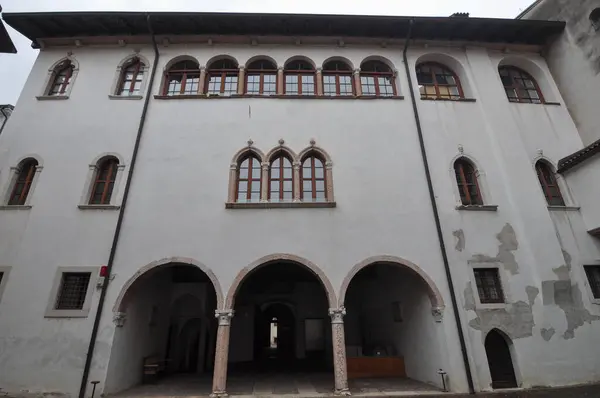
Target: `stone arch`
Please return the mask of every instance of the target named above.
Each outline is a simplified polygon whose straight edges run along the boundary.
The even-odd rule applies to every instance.
[[[292,163],[297,161],[299,159],[298,158],[296,154],[292,149],[287,146],[283,145],[282,145],[275,147],[268,152],[265,157],[265,162],[269,162],[270,163],[276,155],[282,153],[288,156]]]
[[[225,305],[224,309],[233,309],[235,302],[235,297],[243,281],[254,271],[264,266],[277,261],[290,261],[305,267],[315,275],[325,290],[330,308],[336,308],[336,297],[335,292],[331,283],[323,271],[317,265],[306,259],[296,255],[284,253],[275,253],[260,258],[241,270],[234,280],[229,290],[225,301]]]
[[[230,55],[226,54],[220,54],[210,58],[206,63],[206,68],[209,69],[214,62],[221,60],[229,60],[235,63],[236,67],[239,67],[239,63],[236,58]]]
[[[265,162],[267,158],[266,158],[264,153],[259,149],[253,146],[247,146],[247,147],[240,149],[233,157],[231,161],[231,165],[237,166],[243,158],[249,155],[255,155],[261,163]]]
[[[385,57],[377,55],[372,55],[363,59],[360,64],[360,67],[367,62],[374,61],[378,61],[384,64],[390,68],[393,73],[396,73],[396,69],[392,61]]]
[[[118,160],[119,166],[123,166],[125,165],[124,158],[119,154],[115,152],[103,152],[94,158],[92,162],[91,161],[90,166],[96,166],[102,161],[103,161],[108,158],[114,158]]]
[[[395,265],[401,268],[409,269],[418,276],[420,277],[427,287],[428,293],[432,306],[432,310],[444,309],[445,305],[444,300],[438,288],[431,278],[419,267],[415,264],[399,257],[388,255],[380,255],[368,258],[355,265],[344,279],[341,286],[338,297],[339,307],[343,307],[347,290],[352,280],[358,272],[367,267],[374,264],[381,263]]]
[[[288,67],[286,66],[291,62],[301,60],[299,61],[304,61],[310,64],[313,68],[313,71],[317,69],[315,62],[311,59],[305,56],[300,55],[296,55],[289,58],[285,61],[284,65],[284,69]]]
[[[427,53],[420,56],[416,61],[414,66],[415,70],[420,64],[429,63],[437,64],[450,70],[457,76],[465,98],[474,98],[471,81],[467,74],[467,70],[463,64],[459,60],[452,56],[444,53]]]
[[[297,159],[301,162],[309,155],[312,153],[316,153],[318,155],[322,157],[325,162],[331,164],[332,160],[330,156],[325,150],[320,147],[313,145],[311,145],[302,150],[298,155]]]
[[[124,66],[129,64],[129,62],[134,61],[132,60],[138,59],[143,65],[145,69],[150,67],[150,63],[148,59],[144,56],[138,53],[134,53],[127,56],[121,60],[117,66],[117,70],[120,72]]]
[[[177,63],[183,61],[190,61],[195,62],[198,66],[200,69],[200,64],[197,58],[194,57],[190,55],[180,55],[175,57],[168,61],[164,68],[165,72],[169,71],[170,68]]]
[[[43,159],[40,155],[36,154],[30,154],[23,156],[16,161],[14,167],[19,168],[26,162],[32,160],[30,159],[36,160],[37,164],[36,168],[40,169],[43,168]]]
[[[113,307],[113,312],[117,313],[121,312],[125,312],[126,303],[125,297],[128,291],[131,287],[141,276],[154,269],[172,263],[187,264],[195,266],[203,272],[211,281],[216,294],[217,308],[222,308],[224,296],[219,282],[212,270],[202,263],[191,258],[181,257],[174,256],[155,261],[148,264],[139,269],[136,273],[129,278],[122,287]]]
[[[74,71],[74,72],[79,70],[80,65],[76,58],[72,55],[68,55],[68,56],[63,57],[51,65],[51,67],[47,70],[51,73],[53,73],[60,64],[67,60],[73,65]]]
[[[348,58],[341,56],[332,56],[324,60],[321,67],[323,67],[329,62],[334,61],[338,61],[348,65],[348,66],[352,72],[355,68],[353,64]]]
[[[509,67],[514,67],[523,71],[531,75],[537,84],[545,102],[558,102],[558,96],[551,82],[551,78],[545,70],[532,60],[518,55],[510,55],[501,59],[497,65],[497,69],[504,66]],[[498,80],[502,86],[502,83],[499,74],[498,75]]]
[[[274,64],[276,69],[278,68],[278,64],[276,60],[273,58],[269,56],[265,55],[255,55],[257,56],[253,56],[246,61],[244,65],[245,68],[248,68],[249,65],[255,61],[264,60],[268,61]]]

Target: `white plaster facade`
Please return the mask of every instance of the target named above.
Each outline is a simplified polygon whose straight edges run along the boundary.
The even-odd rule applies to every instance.
[[[520,387],[556,386],[600,380],[600,309],[587,292],[583,264],[600,263],[600,242],[588,235],[582,215],[586,210],[548,209],[535,173],[534,162],[542,156],[555,166],[558,160],[582,147],[581,138],[543,57],[533,50],[507,53],[474,43],[465,47],[446,45],[410,45],[407,65],[403,65],[402,46],[237,45],[175,44],[159,47],[160,57],[152,93],[145,91],[140,100],[120,101],[109,98],[118,65],[137,51],[148,61],[148,73],[155,56],[151,45],[47,47],[40,53],[11,118],[0,139],[0,187],[7,193],[11,168],[28,155],[37,157],[43,166],[30,197],[30,209],[0,210],[0,266],[11,267],[0,300],[0,387],[5,391],[43,391],[77,395],[100,292],[94,285],[89,314],[86,318],[44,318],[57,268],[87,266],[95,270],[107,263],[119,208],[83,210],[78,208],[89,177],[89,165],[102,154],[118,154],[124,165],[115,204],[121,204],[144,99],[151,95],[146,121],[101,321],[89,380],[100,380],[99,389],[109,394],[136,383],[117,368],[136,369],[143,354],[118,342],[117,333],[135,333],[126,327],[141,315],[129,307],[122,329],[112,322],[129,280],[144,267],[172,261],[194,264],[215,274],[218,310],[229,310],[226,300],[239,273],[262,257],[273,256],[314,264],[331,283],[330,307],[337,308],[344,280],[356,264],[377,256],[393,256],[401,263],[415,265],[439,293],[445,304],[442,321],[431,314],[431,301],[411,296],[404,301],[408,314],[417,311],[415,326],[403,325],[400,333],[439,353],[412,354],[409,375],[427,382],[440,384],[437,368],[446,370],[452,391],[463,392],[468,389],[453,310],[427,188],[405,67],[416,85],[415,65],[421,60],[451,61],[471,102],[417,101],[434,187],[476,391],[491,390],[491,379],[483,343],[486,332],[497,327],[511,339],[514,365]],[[164,68],[172,59],[187,54],[204,65],[215,56],[230,55],[242,65],[257,54],[272,57],[280,67],[292,56],[303,55],[319,66],[332,55],[346,58],[356,69],[367,57],[378,56],[394,66],[399,99],[350,100],[230,98],[158,100]],[[332,157],[336,208],[226,209],[231,157],[251,139],[265,154],[282,140],[298,154],[312,139]],[[500,64],[517,64],[537,79],[547,100],[560,105],[508,103],[497,69]],[[456,210],[460,203],[452,163],[461,154],[473,160],[479,170],[485,204],[498,206],[496,211]],[[473,302],[472,266],[498,266],[507,298],[507,305],[490,309]],[[36,100],[45,84],[50,67],[69,53],[79,66],[67,100]],[[560,182],[568,206],[595,206],[570,193],[568,177]],[[557,297],[552,281],[570,281],[574,300]],[[229,346],[230,358],[244,358],[233,343]],[[115,354],[133,363],[120,362],[111,369]],[[416,347],[404,341],[407,353]]]

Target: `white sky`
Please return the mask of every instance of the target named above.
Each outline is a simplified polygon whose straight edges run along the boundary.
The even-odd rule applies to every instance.
[[[227,1],[201,0],[21,0],[0,0],[4,12],[85,11],[188,11],[205,12],[218,11],[243,12],[350,14],[364,14],[418,16],[448,16],[455,12],[468,12],[474,17],[514,18],[534,0],[504,0],[500,1],[488,0],[301,0],[231,0]],[[15,103],[37,55],[37,51],[31,49],[29,41],[11,28],[7,27],[19,54],[0,54],[0,104]]]

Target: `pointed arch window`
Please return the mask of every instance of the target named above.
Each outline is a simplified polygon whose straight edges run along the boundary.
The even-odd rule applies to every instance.
[[[292,161],[285,155],[282,154],[274,158],[270,165],[269,180],[269,200],[272,202],[288,202],[293,200],[293,172]]]
[[[268,60],[256,60],[248,65],[246,72],[246,85],[245,90],[246,94],[257,95],[273,95],[277,94],[277,68],[275,64]]]
[[[285,67],[284,74],[285,85],[284,87],[286,95],[316,95],[315,84],[315,71],[313,66],[309,62],[301,60],[289,61]]]
[[[538,84],[530,74],[514,66],[500,66],[499,72],[507,97],[510,102],[529,103],[534,103],[539,104],[544,103],[544,99]]]
[[[333,96],[350,96],[354,95],[354,91],[352,70],[348,64],[340,61],[330,61],[323,65],[323,91],[324,95]]]
[[[97,166],[97,171],[94,180],[89,201],[89,205],[106,205],[110,204],[115,182],[117,175],[119,163],[117,159],[112,157],[108,157],[100,161]]]
[[[261,164],[258,158],[253,155],[249,155],[240,162],[238,167],[237,182],[237,190],[236,197],[237,202],[256,202],[260,201],[261,189]]]
[[[366,61],[361,64],[360,76],[362,93],[363,95],[376,96],[395,96],[396,94],[395,78],[392,69],[384,63],[380,61]]]
[[[229,96],[237,93],[239,68],[235,61],[228,59],[220,59],[211,63],[207,69],[206,86],[206,94],[220,96]]]
[[[68,94],[70,85],[72,84],[73,74],[75,68],[72,62],[67,59],[62,62],[56,66],[52,74],[50,85],[49,84],[47,95],[52,96],[64,96]]]
[[[163,94],[168,96],[185,95],[193,95],[198,94],[200,74],[199,64],[197,62],[190,60],[184,60],[176,63],[170,67],[166,74]]]
[[[455,174],[462,204],[466,206],[471,205],[483,205],[483,201],[479,185],[477,173],[475,168],[471,162],[465,158],[461,158],[456,161],[454,165]]]
[[[563,198],[553,168],[546,162],[540,159],[535,166],[538,178],[547,202],[551,206],[566,206]]]
[[[12,205],[21,206],[26,204],[28,196],[31,190],[31,188],[35,175],[38,163],[35,159],[30,158],[25,160],[18,166],[12,189],[8,201],[8,205]]]
[[[143,62],[138,58],[134,58],[127,63],[127,64],[123,66],[119,79],[119,83],[116,94],[120,96],[125,96],[140,95],[145,66]]]
[[[302,161],[301,177],[302,185],[302,201],[315,201],[322,202],[327,201],[327,191],[325,167],[324,160],[315,154],[311,154]]]
[[[463,91],[458,76],[449,68],[441,64],[429,62],[417,65],[416,70],[420,94],[422,99],[444,99],[455,100],[464,98]]]

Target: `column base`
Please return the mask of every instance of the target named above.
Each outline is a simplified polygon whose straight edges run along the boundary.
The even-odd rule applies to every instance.
[[[347,388],[343,388],[345,389],[337,389],[334,391],[334,395],[337,396],[351,396],[351,393],[349,389]]]
[[[210,394],[210,398],[224,398],[229,396],[226,391],[215,391]]]

